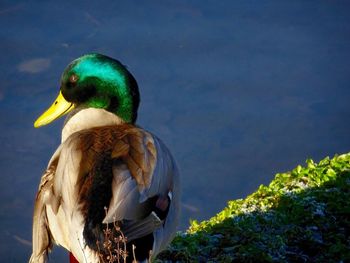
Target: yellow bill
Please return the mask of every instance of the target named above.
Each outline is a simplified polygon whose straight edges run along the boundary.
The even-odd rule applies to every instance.
[[[35,121],[34,126],[36,128],[46,125],[71,111],[74,107],[74,104],[66,101],[60,91],[58,96],[52,105]]]

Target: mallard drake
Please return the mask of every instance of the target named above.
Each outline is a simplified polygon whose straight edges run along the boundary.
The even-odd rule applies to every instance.
[[[158,254],[172,240],[179,218],[179,176],[177,167],[171,153],[162,141],[150,132],[135,125],[139,103],[139,94],[137,82],[129,71],[119,61],[101,54],[87,54],[73,61],[66,67],[61,78],[59,95],[50,108],[35,121],[34,126],[39,127],[45,125],[62,116],[68,114],[62,130],[61,143],[49,162],[40,182],[35,202],[33,221],[33,231],[31,263],[45,262],[48,254],[54,244],[65,247],[79,262],[93,263],[98,262],[117,262],[114,252],[119,249],[116,253],[124,257],[127,251],[126,261],[147,261]]]

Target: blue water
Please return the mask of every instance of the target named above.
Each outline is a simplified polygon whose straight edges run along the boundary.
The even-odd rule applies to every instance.
[[[51,155],[59,143],[63,119],[39,130],[33,128],[33,122],[54,99],[58,91],[60,76],[64,68],[72,59],[89,52],[98,52],[117,58],[127,65],[138,81],[142,98],[138,123],[164,140],[176,157],[182,172],[183,192],[183,214],[180,229],[185,229],[190,218],[202,220],[208,218],[225,206],[227,200],[245,197],[263,183],[268,183],[276,172],[289,170],[311,157],[316,160],[350,150],[350,15],[349,1],[134,1],[95,1],[90,3],[67,1],[0,1],[0,49],[1,53],[0,76],[0,165],[1,169],[0,200],[0,262],[25,262],[30,255],[31,221],[34,198],[40,177]],[[66,253],[59,249],[49,262],[68,262]]]

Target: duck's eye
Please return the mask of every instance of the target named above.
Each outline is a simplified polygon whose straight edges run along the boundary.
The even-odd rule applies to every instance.
[[[75,84],[78,80],[78,76],[76,74],[72,74],[69,78],[69,82],[72,84]]]

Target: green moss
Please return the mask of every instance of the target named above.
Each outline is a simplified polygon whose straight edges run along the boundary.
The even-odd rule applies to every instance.
[[[193,220],[188,230],[184,233],[179,233],[167,250],[160,254],[157,261],[208,262],[326,262],[346,262],[350,260],[350,152],[330,159],[326,158],[317,164],[310,160],[306,160],[306,167],[298,166],[290,172],[276,174],[275,179],[267,186],[261,185],[258,190],[244,199],[229,201],[227,207],[215,216],[206,221],[200,222]]]

